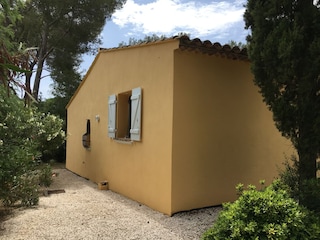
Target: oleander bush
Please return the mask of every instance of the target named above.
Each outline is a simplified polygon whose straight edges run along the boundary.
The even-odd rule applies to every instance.
[[[64,134],[61,130],[62,121],[56,117],[46,114],[42,114],[32,107],[26,108],[22,100],[12,93],[8,94],[3,85],[0,85],[0,200],[4,205],[9,206],[18,203],[24,206],[31,206],[37,204],[39,196],[38,191],[40,185],[47,186],[51,183],[51,171],[50,167],[41,164],[41,155],[44,150],[53,151],[64,142]]]
[[[269,186],[258,190],[253,186],[249,186],[245,191],[242,184],[238,185],[239,197],[235,202],[224,204],[222,210],[213,226],[201,236],[203,240],[224,240],[233,239],[237,240],[264,239],[284,240],[299,239],[320,239],[320,220],[314,213],[301,206],[293,199],[289,195],[284,184],[280,181],[276,180]]]

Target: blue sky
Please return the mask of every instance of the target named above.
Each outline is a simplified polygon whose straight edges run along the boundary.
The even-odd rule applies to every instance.
[[[107,20],[106,24],[101,34],[102,43],[101,47],[108,48],[116,47],[122,42],[127,42],[131,37],[137,39],[142,39],[147,35],[157,34],[158,35],[165,35],[168,37],[175,35],[180,32],[184,32],[190,34],[190,38],[199,38],[203,41],[208,39],[212,42],[219,42],[223,44],[227,43],[231,40],[244,43],[248,33],[244,28],[243,14],[245,9],[243,5],[246,3],[246,0],[227,0],[223,1],[213,0],[127,0],[125,5],[114,13],[111,19]],[[41,84],[40,89],[44,98],[50,97],[50,79],[44,79]],[[84,56],[80,70],[84,75],[92,63],[95,56]]]

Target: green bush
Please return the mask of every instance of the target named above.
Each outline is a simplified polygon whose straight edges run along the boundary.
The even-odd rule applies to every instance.
[[[61,130],[62,121],[52,115],[42,114],[31,108],[24,107],[23,101],[12,93],[8,96],[4,86],[0,84],[0,200],[5,205],[12,205],[18,202],[25,206],[30,206],[38,203],[38,192],[39,184],[46,186],[50,184],[51,176],[51,171],[47,166],[39,170],[38,161],[41,161],[41,154],[46,149],[53,151],[63,143],[64,134]]]
[[[17,201],[20,201],[22,206],[26,206],[27,207],[37,205],[39,201],[38,184],[37,178],[32,175],[32,174],[19,179],[23,181],[20,181],[19,183],[16,187],[15,191],[17,195]],[[13,205],[16,202],[12,202]]]
[[[287,190],[291,198],[293,198],[299,202],[306,202],[305,200],[306,196],[312,196],[312,202],[309,202],[307,207],[311,210],[320,214],[320,179],[304,180],[299,187],[299,179],[300,179],[298,170],[299,168],[299,162],[296,156],[292,155],[289,162],[288,158],[284,163],[284,169],[279,173],[280,177],[280,181],[286,186],[287,186]]]
[[[37,143],[37,149],[41,155],[41,159],[47,162],[50,157],[54,155],[58,148],[64,143],[65,139],[65,133],[62,129],[63,124],[63,120],[56,116],[49,113],[40,113],[36,111],[35,112],[30,122],[34,127],[34,131],[36,132],[34,139]]]
[[[223,205],[223,209],[220,213],[215,223],[202,237],[203,240],[213,240],[241,239],[245,240],[270,239],[284,240],[295,239],[320,239],[320,222],[318,218],[306,209],[298,205],[296,201],[290,197],[280,181],[275,181],[273,184],[258,191],[254,186],[249,186],[247,190],[243,190],[243,184],[237,187],[240,192],[239,198],[233,203],[227,203]]]
[[[43,164],[39,170],[39,184],[40,186],[49,187],[51,185],[52,181],[52,170],[50,165],[48,164]]]

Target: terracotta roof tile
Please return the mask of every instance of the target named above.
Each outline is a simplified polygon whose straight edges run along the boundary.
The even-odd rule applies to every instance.
[[[236,46],[231,48],[231,46],[226,44],[222,46],[219,42],[212,43],[208,40],[206,40],[202,42],[199,38],[191,39],[187,36],[181,36],[183,37],[179,37],[180,43],[179,47],[183,50],[194,51],[195,51],[210,55],[218,55],[231,59],[238,60],[249,61],[248,57],[247,50],[246,48],[240,49],[240,48]]]
[[[246,47],[242,49],[236,46],[232,48],[229,44],[223,45],[217,42],[213,43],[208,40],[202,41],[198,38],[191,39],[185,35],[183,36],[176,36],[169,38],[162,38],[158,40],[149,41],[140,43],[136,45],[130,46],[124,46],[112,48],[101,48],[98,50],[106,50],[121,49],[134,47],[146,45],[150,44],[154,44],[170,40],[177,39],[179,40],[179,48],[182,50],[201,52],[201,53],[211,55],[218,55],[222,57],[227,57],[225,58],[236,60],[249,61]]]

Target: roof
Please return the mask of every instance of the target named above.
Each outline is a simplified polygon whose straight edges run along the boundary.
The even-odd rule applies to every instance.
[[[188,36],[183,36],[179,38],[180,40],[179,48],[183,50],[194,51],[195,51],[210,55],[219,55],[223,57],[225,57],[229,59],[238,60],[249,61],[248,57],[247,50],[246,48],[241,49],[237,46],[233,47],[227,44],[223,45],[217,42],[213,43],[210,42],[212,41],[206,40],[202,42],[199,38],[197,38],[190,40]]]
[[[113,48],[99,48],[100,51],[106,50],[107,51],[112,50],[129,48],[142,46],[145,45],[157,44],[163,42],[175,40],[179,40],[179,49],[188,51],[192,51],[199,52],[205,54],[212,55],[216,55],[230,59],[236,60],[249,61],[246,47],[241,49],[237,46],[233,47],[227,44],[223,45],[217,42],[213,43],[208,40],[202,41],[198,38],[190,39],[188,36],[184,35],[182,36],[176,36],[169,38],[163,38],[159,40],[145,42],[135,45],[124,46]]]

